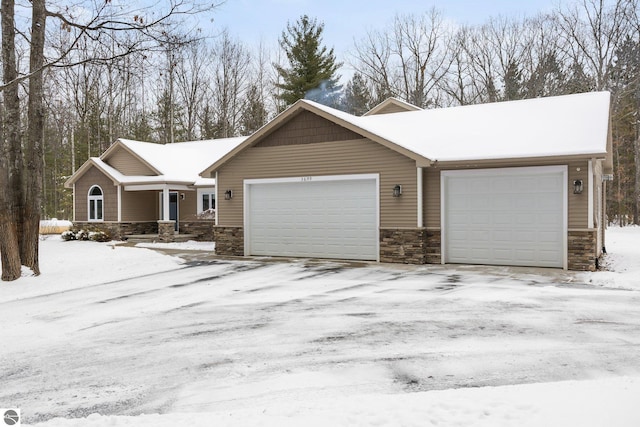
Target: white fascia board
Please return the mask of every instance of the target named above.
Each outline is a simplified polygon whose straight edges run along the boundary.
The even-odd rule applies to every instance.
[[[125,185],[124,187],[125,191],[161,191],[165,189],[165,188],[177,191],[194,191],[194,189],[189,186],[180,184],[142,184],[138,185]]]

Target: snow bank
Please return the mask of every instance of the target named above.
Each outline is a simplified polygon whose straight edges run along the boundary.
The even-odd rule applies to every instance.
[[[416,426],[535,427],[565,427],[569,426],[592,427],[612,426],[619,427],[637,427],[640,423],[640,406],[636,403],[640,392],[640,377],[620,377],[607,379],[445,390],[393,395],[377,394],[305,401],[292,400],[267,406],[260,405],[242,410],[205,413],[180,413],[131,416],[103,416],[95,414],[79,419],[53,419],[33,426],[40,427],[173,427],[180,425],[195,427],[225,426]]]
[[[604,258],[604,270],[591,273],[584,273],[583,280],[598,286],[640,290],[640,227],[636,226],[628,226],[624,227],[612,226],[607,229],[605,238],[607,253]]]
[[[139,243],[134,246],[142,248],[161,249],[187,250],[202,251],[208,251],[213,252],[215,249],[215,242],[204,242],[188,241],[186,242],[158,243]]]
[[[90,241],[63,241],[60,236],[42,236],[40,247],[40,276],[34,276],[29,269],[23,268],[23,277],[15,281],[2,283],[0,287],[0,302],[41,295],[82,287],[87,287],[163,271],[178,269],[184,263],[181,259],[165,255],[152,250],[122,247],[113,242],[101,243]]]

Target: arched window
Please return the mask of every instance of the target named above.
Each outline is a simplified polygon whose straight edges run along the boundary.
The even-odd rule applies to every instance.
[[[95,185],[89,189],[88,196],[88,221],[104,221],[104,210],[103,191],[99,186]]]

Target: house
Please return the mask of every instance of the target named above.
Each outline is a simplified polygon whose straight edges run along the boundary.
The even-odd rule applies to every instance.
[[[159,233],[169,239],[176,232],[184,232],[212,238],[210,230],[213,220],[204,223],[198,220],[198,214],[205,211],[214,213],[216,200],[215,179],[199,177],[198,172],[243,142],[245,138],[222,139],[177,143],[164,145],[123,139],[119,139],[99,157],[89,158],[65,183],[66,188],[73,188],[74,227],[94,231],[107,231],[115,238],[123,238],[127,235],[138,234]]]
[[[573,95],[438,109],[424,110],[393,100],[359,117],[302,99],[202,170],[203,179],[214,179],[221,197],[218,201],[214,231],[217,254],[243,256],[315,257],[405,263],[455,263],[552,267],[576,270],[594,270],[605,246],[605,183],[613,176],[609,114],[610,96],[606,91]]]

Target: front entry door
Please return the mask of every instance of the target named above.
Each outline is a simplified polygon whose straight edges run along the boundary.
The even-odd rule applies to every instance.
[[[169,192],[169,220],[175,221],[175,231],[178,231],[178,220],[179,216],[178,203],[178,192]],[[162,219],[163,213],[163,205],[164,201],[162,192],[160,192],[160,216]]]

